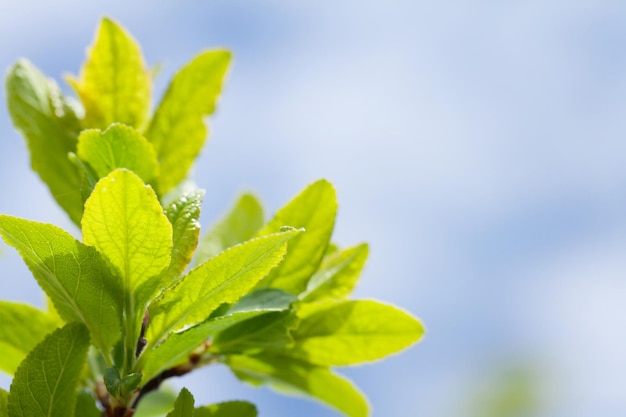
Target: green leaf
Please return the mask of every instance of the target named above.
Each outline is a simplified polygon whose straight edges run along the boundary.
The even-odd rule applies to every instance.
[[[185,388],[183,388],[180,393],[175,403],[174,409],[169,413],[168,412],[167,417],[194,417],[194,399],[191,393]]]
[[[232,248],[192,270],[173,288],[165,292],[162,298],[150,308],[150,322],[146,337],[152,343],[156,343],[167,333],[204,321],[218,307],[223,303],[233,303],[250,291],[265,275],[281,261],[286,251],[286,242],[299,234],[300,230],[290,229],[286,231],[254,239]]]
[[[258,417],[257,409],[255,405],[251,403],[243,401],[227,401],[229,402],[224,402],[196,408],[194,417]]]
[[[167,278],[174,278],[182,274],[191,261],[195,250],[198,244],[198,240],[200,232],[200,225],[199,220],[202,202],[204,195],[204,190],[196,190],[184,194],[169,204],[165,211],[165,213],[173,227],[173,247],[170,264],[167,273],[165,274]]]
[[[139,361],[145,361],[145,365],[141,368],[145,379],[147,381],[165,369],[170,369],[190,361],[190,354],[203,344],[204,342],[232,326],[255,317],[269,313],[287,310],[296,297],[278,290],[272,290],[257,291],[247,295],[231,308],[227,312],[224,316],[209,319],[185,331],[171,335],[152,351],[144,352]]]
[[[299,327],[292,334],[296,344],[284,354],[315,364],[326,366],[341,366],[376,360],[403,350],[423,337],[424,329],[420,322],[407,313],[393,306],[368,300],[333,302],[300,305],[298,313],[301,319]]]
[[[95,399],[91,393],[85,390],[80,390],[78,393],[75,410],[74,416],[79,417],[101,417],[102,413],[96,405]]]
[[[360,276],[369,252],[367,244],[362,244],[357,246],[330,254],[325,257],[319,269],[312,277],[308,283],[306,291],[300,295],[300,299],[307,302],[328,299],[341,299],[346,297],[351,294]]]
[[[257,198],[253,194],[245,193],[237,201],[225,218],[216,224],[202,240],[198,248],[196,261],[196,265],[202,263],[223,251],[229,248],[252,238],[263,225],[264,219],[263,209]]]
[[[349,417],[367,417],[369,414],[367,401],[349,380],[333,373],[327,368],[319,367],[303,362],[287,358],[279,357],[259,356],[255,357],[238,355],[227,356],[225,362],[233,371],[237,377],[246,382],[250,382],[256,385],[260,383],[267,383],[274,388],[284,393],[309,396],[319,400],[337,409]]]
[[[0,301],[0,351],[3,353],[0,356],[0,369],[10,375],[13,375],[20,363],[37,344],[42,341],[45,336],[57,328],[57,325],[54,319],[44,312],[29,305]]]
[[[86,203],[82,223],[83,239],[86,244],[94,246],[107,260],[122,282],[123,294],[122,300],[124,308],[125,349],[126,355],[124,371],[128,373],[134,364],[135,350],[145,310],[149,301],[160,289],[160,281],[158,275],[169,265],[172,248],[172,226],[165,215],[153,190],[148,186],[134,173],[125,169],[117,169],[98,182],[92,194]]]
[[[207,135],[207,129],[202,117],[212,114],[230,61],[230,52],[223,50],[202,52],[175,75],[158,107],[146,133],[147,137],[156,149],[161,167],[161,176],[159,180],[159,191],[166,193],[186,177],[188,171],[203,145]]]
[[[109,393],[115,397],[119,396],[120,390],[121,375],[116,367],[110,367],[105,370],[103,377],[106,388]]]
[[[14,126],[24,136],[31,155],[31,167],[48,187],[53,197],[75,223],[79,224],[82,213],[82,201],[80,192],[81,176],[74,164],[67,158],[68,153],[75,151],[77,137],[80,130],[80,125],[74,109],[67,101],[54,81],[48,79],[27,60],[20,60],[11,69],[6,79],[6,86],[8,107]]]
[[[98,179],[104,177],[117,168],[126,168],[134,172],[146,183],[150,183],[157,177],[159,168],[155,151],[150,143],[142,136],[140,132],[130,127],[117,123],[112,125],[104,131],[92,129],[82,131],[78,139],[77,156],[92,168]]]
[[[336,194],[332,185],[323,179],[309,186],[282,209],[277,212],[275,216],[258,234],[263,235],[276,232],[281,227],[287,225],[299,228],[303,228],[308,232],[296,238],[289,244],[289,251],[280,266],[271,272],[269,276],[260,283],[258,287],[266,287],[279,288],[295,294],[299,294],[306,289],[307,283],[312,275],[317,269],[328,246],[333,229],[337,208]]]
[[[259,352],[263,350],[276,349],[284,348],[293,344],[293,340],[289,332],[297,326],[298,318],[289,311],[269,313],[243,321],[224,330],[215,337],[210,347],[210,351],[217,354],[225,354],[246,352],[251,353]]]
[[[103,18],[80,74],[79,79],[68,79],[81,99],[85,109],[84,127],[103,129],[116,122],[139,128],[144,126],[148,115],[150,98],[151,81],[149,73],[144,63],[139,46],[133,38],[120,26],[108,18]]]
[[[119,285],[100,256],[93,248],[83,245],[63,230],[55,226],[4,215],[0,215],[0,233],[7,244],[17,249],[42,288],[52,300],[57,311],[66,322],[81,321],[89,328],[95,345],[106,351],[119,338],[120,330],[119,322],[121,315],[119,299]]]
[[[8,403],[9,417],[67,417],[75,408],[79,378],[85,362],[89,345],[89,334],[87,330],[82,324],[72,323],[56,331],[48,336],[30,352],[17,371],[12,383]]]
[[[175,401],[177,397],[176,393],[169,387],[162,385],[157,391],[153,391],[142,397],[133,417],[159,417],[163,416],[168,412],[173,409]]]
[[[0,388],[0,417],[8,417],[8,392]]]

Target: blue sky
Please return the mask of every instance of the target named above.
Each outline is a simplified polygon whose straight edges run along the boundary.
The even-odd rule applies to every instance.
[[[202,219],[206,227],[219,216],[242,190],[256,190],[271,212],[317,178],[326,177],[336,185],[341,203],[335,239],[344,246],[368,240],[372,252],[357,296],[395,302],[423,319],[429,331],[422,344],[384,362],[346,371],[369,396],[377,416],[457,416],[478,382],[507,366],[531,366],[535,371],[545,416],[622,416],[626,410],[626,332],[622,323],[626,312],[626,127],[626,4],[615,1],[424,2],[407,0],[346,2],[230,1],[79,2],[26,0],[0,3],[0,67],[5,68],[24,55],[59,82],[64,72],[77,73],[99,18],[105,14],[121,22],[140,41],[149,64],[165,65],[156,88],[159,94],[174,71],[203,48],[223,46],[234,51],[234,65],[216,115],[211,120],[211,138],[194,172],[198,185],[207,190]],[[0,112],[0,211],[72,228],[28,166],[26,151],[5,110]],[[287,417],[294,415],[337,416],[321,406],[242,386],[220,368],[179,381],[211,401],[243,397],[258,402],[263,416]],[[14,252],[3,247],[1,297],[41,304],[37,286]]]

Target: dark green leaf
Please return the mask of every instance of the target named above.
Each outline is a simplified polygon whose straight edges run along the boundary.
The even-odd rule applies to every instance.
[[[74,109],[63,96],[58,86],[53,81],[48,79],[27,60],[20,60],[9,72],[6,81],[8,108],[14,125],[25,138],[31,155],[31,167],[47,185],[53,197],[77,225],[80,221],[83,204],[80,193],[81,175],[76,167],[67,157],[68,153],[75,151],[80,125]]]
[[[7,417],[9,416],[8,411],[8,392],[2,389],[0,389],[0,417]]]
[[[196,264],[202,263],[223,251],[229,248],[252,238],[259,230],[263,226],[264,218],[263,209],[257,198],[253,194],[245,193],[238,200],[227,215],[221,220],[208,232],[199,245],[197,253]]]
[[[8,403],[9,417],[67,417],[75,408],[78,381],[86,360],[89,343],[89,334],[87,330],[82,324],[72,323],[56,331],[48,336],[30,352],[18,369],[12,383]]]

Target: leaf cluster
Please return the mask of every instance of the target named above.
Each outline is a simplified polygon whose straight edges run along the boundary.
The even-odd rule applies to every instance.
[[[176,417],[257,416],[256,407],[240,400],[196,408],[193,396],[184,388],[176,398],[161,383],[209,364],[224,363],[241,381],[315,398],[352,417],[369,416],[368,402],[352,383],[332,369],[377,360],[404,349],[420,339],[424,329],[419,321],[396,307],[371,300],[350,299],[369,252],[366,243],[342,249],[331,242],[337,209],[336,191],[327,180],[315,181],[267,220],[261,204],[253,194],[243,194],[226,215],[200,239],[199,219],[204,191],[184,186],[188,173],[208,134],[205,117],[213,113],[230,61],[230,53],[221,49],[202,52],[175,74],[154,112],[150,111],[152,79],[136,42],[118,23],[103,18],[79,76],[68,78],[80,101],[64,96],[57,84],[24,59],[10,69],[6,82],[8,104],[13,123],[27,141],[32,165],[59,204],[82,231],[81,241],[59,227],[0,214],[0,234],[6,243],[17,250],[51,303],[47,311],[16,303],[0,301],[0,369],[14,377],[9,393],[0,390],[0,416],[167,416]]]

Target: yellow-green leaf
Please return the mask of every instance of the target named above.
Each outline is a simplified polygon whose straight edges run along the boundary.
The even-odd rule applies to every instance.
[[[292,334],[295,341],[293,348],[287,350],[284,354],[318,365],[329,366],[346,366],[376,360],[401,351],[422,338],[424,329],[420,321],[396,307],[369,300],[357,300],[353,301],[331,302],[315,304],[300,304],[298,314],[301,319],[300,325]]]
[[[320,367],[296,360],[282,357],[232,355],[225,358],[225,362],[238,377],[244,381],[257,385],[267,383],[273,388],[283,393],[309,396],[335,408],[350,417],[367,417],[369,413],[369,407],[367,401],[361,392],[347,379],[331,372],[328,368]]]
[[[307,232],[297,237],[289,244],[289,250],[280,266],[271,272],[269,276],[260,283],[258,287],[269,287],[282,289],[295,294],[299,294],[306,289],[308,281],[319,266],[328,246],[333,229],[337,208],[336,194],[332,185],[327,180],[319,180],[309,186],[279,211],[269,223],[257,233],[261,236],[270,233],[274,233],[286,225],[298,228],[304,228]]]
[[[112,125],[104,131],[92,129],[82,131],[78,139],[77,156],[84,162],[88,163],[98,178],[103,178],[117,168],[126,168],[134,172],[146,183],[150,183],[157,177],[159,169],[156,154],[151,144],[142,136],[140,132],[128,126],[116,123]]]
[[[142,57],[140,49],[136,41],[120,26],[109,18],[103,18],[78,79],[69,79],[83,103],[85,111],[84,127],[104,129],[114,122],[122,123],[139,128],[143,127],[147,119],[150,101],[151,79]]]
[[[230,52],[223,50],[203,51],[175,75],[158,107],[154,116],[146,132],[147,137],[156,149],[161,167],[161,176],[159,180],[159,190],[165,194],[185,178],[189,169],[202,147],[206,139],[207,131],[203,118],[213,113],[231,57]]]
[[[120,331],[119,323],[121,315],[120,288],[118,282],[96,250],[80,243],[66,232],[55,226],[4,215],[0,215],[0,233],[7,244],[16,248],[40,285],[53,302],[56,309],[63,319],[68,322],[77,321],[83,322],[90,330],[94,343],[104,350],[113,345],[119,337]]]
[[[48,336],[30,352],[18,369],[12,383],[8,403],[9,417],[66,417],[74,411],[77,394],[77,387],[80,375],[85,365],[89,343],[89,334],[87,330],[82,324],[72,323],[56,331]]]
[[[167,333],[204,321],[221,303],[234,303],[251,290],[257,282],[281,261],[286,251],[287,241],[299,234],[300,230],[290,229],[286,231],[254,239],[234,247],[224,252],[192,270],[173,288],[165,292],[162,298],[150,308],[150,322],[146,337],[152,343],[156,343]]]
[[[8,392],[2,389],[0,389],[0,417],[8,417]]]
[[[67,157],[68,153],[75,151],[77,138],[80,130],[80,125],[75,110],[66,99],[55,82],[47,78],[27,60],[20,60],[9,72],[6,79],[6,86],[8,107],[14,126],[25,138],[31,157],[31,167],[47,185],[53,197],[75,223],[79,224],[82,213],[81,184],[81,176],[77,168]]]
[[[174,408],[171,412],[167,414],[167,417],[194,417],[194,405],[195,401],[191,393],[185,388],[183,388],[180,393],[174,404]]]
[[[300,299],[307,302],[325,299],[341,299],[346,297],[351,294],[359,278],[368,255],[368,244],[362,244],[351,248],[334,252],[324,257],[323,261],[319,269],[308,282],[306,291],[300,295]]]
[[[258,415],[257,410],[255,405],[251,403],[243,401],[227,401],[229,402],[224,402],[196,408],[194,417],[255,417]]]
[[[198,248],[196,260],[196,264],[202,263],[230,247],[243,242],[252,238],[263,225],[264,219],[263,209],[257,198],[253,195],[248,193],[243,193],[239,198],[228,214],[209,231],[202,240]]]
[[[199,220],[202,202],[204,195],[204,190],[194,190],[179,197],[167,206],[165,213],[173,227],[173,247],[171,261],[165,278],[176,278],[185,270],[191,261],[195,250],[197,246],[200,232],[200,224]]]
[[[0,356],[0,369],[10,375],[13,375],[20,363],[35,346],[44,339],[45,336],[53,331],[57,328],[56,322],[46,313],[27,304],[21,304],[4,301],[0,301],[0,350],[2,353]]]

